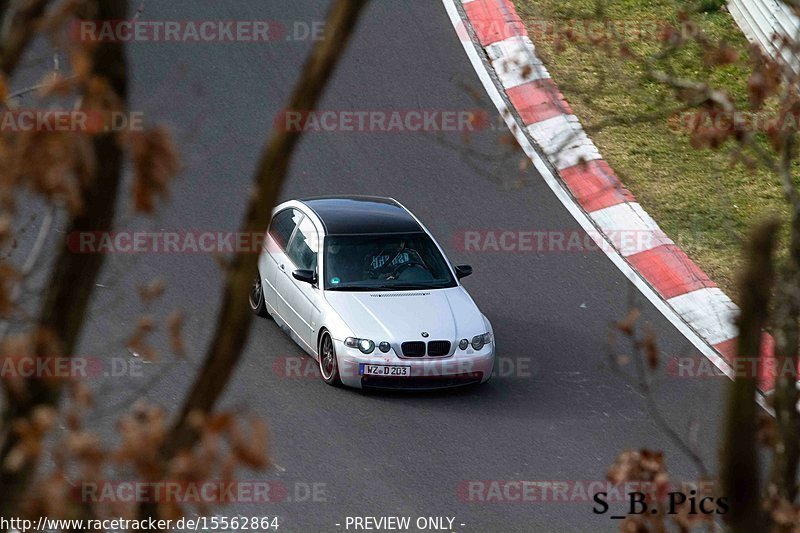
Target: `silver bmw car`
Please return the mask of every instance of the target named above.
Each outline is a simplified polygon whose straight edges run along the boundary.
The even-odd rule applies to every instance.
[[[473,271],[469,265],[452,266],[435,240],[417,218],[393,198],[344,196],[288,201],[276,207],[258,263],[258,270],[249,299],[252,309],[261,316],[272,316],[278,325],[319,364],[320,375],[327,384],[362,388],[409,389],[433,389],[483,383],[491,378],[495,356],[495,343],[490,322],[479,310],[459,280]]]

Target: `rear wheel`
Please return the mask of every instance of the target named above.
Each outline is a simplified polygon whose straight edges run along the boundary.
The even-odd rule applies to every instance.
[[[264,294],[260,274],[257,274],[253,283],[249,297],[249,303],[252,310],[259,316],[265,317],[268,315],[264,299]]]
[[[337,386],[341,384],[339,372],[338,363],[332,338],[326,331],[320,340],[319,355],[319,366],[322,379],[328,384],[333,386]]]

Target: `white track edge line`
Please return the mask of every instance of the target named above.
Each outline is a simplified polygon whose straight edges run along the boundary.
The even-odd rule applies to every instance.
[[[472,38],[459,38],[469,59],[485,90],[512,133],[551,190],[586,233],[599,232],[605,237],[605,233],[592,223],[587,214],[573,199],[565,189],[560,180],[556,178],[525,134],[524,125],[518,124],[514,114],[502,112],[507,106],[494,81],[488,73],[485,63],[479,55]],[[696,348],[730,379],[733,380],[733,371],[729,364],[661,298],[636,270],[615,250],[603,245],[602,251],[622,273],[659,312]],[[464,25],[469,21],[463,20],[454,0],[442,0],[454,28],[458,30],[459,24]],[[757,395],[757,401],[761,407],[771,413],[773,412],[766,403],[763,395],[760,391]]]

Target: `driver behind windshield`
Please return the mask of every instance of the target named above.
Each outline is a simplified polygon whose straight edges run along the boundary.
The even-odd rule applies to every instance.
[[[404,287],[411,282],[422,287],[436,288],[455,285],[450,272],[444,259],[428,236],[423,233],[404,235],[354,235],[330,236],[326,238],[326,288],[341,289],[349,288],[362,289],[376,288],[389,289],[396,285]]]

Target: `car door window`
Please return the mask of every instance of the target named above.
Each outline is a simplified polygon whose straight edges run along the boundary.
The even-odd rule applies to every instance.
[[[308,217],[304,217],[298,227],[291,239],[287,248],[287,255],[297,269],[311,270],[315,270],[317,265],[317,257],[319,249],[319,237],[313,223]]]
[[[269,233],[277,244],[282,250],[286,250],[288,243],[293,232],[303,216],[300,212],[294,209],[287,209],[280,212],[274,216],[270,225]]]

